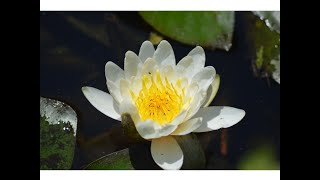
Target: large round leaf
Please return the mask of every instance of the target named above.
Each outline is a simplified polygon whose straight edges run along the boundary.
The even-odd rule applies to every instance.
[[[265,20],[266,25],[271,29],[277,31],[279,34],[280,32],[280,11],[253,11],[254,14],[260,17],[261,20]]]
[[[45,98],[40,97],[40,169],[70,169],[72,165],[73,160],[76,137],[77,119],[75,111],[69,106],[62,102],[56,100]]]
[[[161,33],[177,41],[191,45],[199,45],[204,47],[215,48],[219,48],[229,50],[231,46],[232,37],[234,26],[234,12],[222,12],[224,11],[212,12],[198,11],[194,12],[190,11],[185,12],[181,11],[172,11],[168,12],[164,11],[149,11],[145,12],[139,12],[143,19]]]
[[[262,17],[265,20],[262,20],[251,13],[248,13],[246,16],[247,28],[246,33],[247,31],[250,43],[254,45],[255,53],[254,71],[257,76],[265,77],[265,76],[269,77],[272,73],[272,76],[280,85],[280,16],[278,17],[279,19],[273,18],[273,19],[269,16]],[[277,31],[276,24],[279,24],[279,31]],[[273,12],[274,16],[276,17],[277,12]],[[272,15],[272,12],[268,13]],[[256,14],[259,12],[255,12]]]

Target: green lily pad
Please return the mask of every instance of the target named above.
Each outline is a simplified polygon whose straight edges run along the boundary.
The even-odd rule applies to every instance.
[[[255,66],[257,75],[269,77],[271,76],[274,77],[277,82],[280,83],[280,62],[278,67],[278,63],[270,63],[273,61],[280,61],[280,17],[279,15],[279,21],[273,20],[271,19],[271,15],[263,17],[261,21],[260,16],[256,16],[252,13],[247,16],[249,22],[253,22],[248,25],[248,33],[250,40],[254,46],[255,52],[254,64]],[[271,25],[271,22],[279,22],[279,31],[276,30]],[[276,71],[279,73],[272,75]],[[257,14],[262,12],[254,12]],[[270,19],[267,18],[270,17]],[[275,24],[277,23],[272,23]]]
[[[94,161],[85,167],[84,169],[93,170],[132,170],[134,169],[132,165],[130,160],[129,149],[123,149],[123,150],[112,153],[108,155],[102,157]]]
[[[269,28],[278,32],[279,34],[280,32],[280,11],[254,11],[253,13],[258,16],[259,16],[261,20],[264,20],[266,24]]]
[[[194,134],[192,133],[187,135],[181,136],[173,136],[177,141],[181,148],[183,152],[184,157],[182,169],[204,169],[206,164],[206,160],[205,155],[199,140],[198,141],[198,137]]]
[[[45,98],[40,97],[40,169],[70,169],[72,165],[73,160],[76,137],[77,118],[74,110],[69,106],[62,102],[56,100]]]
[[[194,11],[189,11],[185,12],[181,11],[168,11],[170,12],[162,11],[158,12],[154,11],[149,11],[145,12],[139,12],[139,13],[147,23],[148,23],[155,29],[164,35],[169,37],[180,42],[191,45],[199,45],[203,47],[214,48],[219,48],[227,51],[231,48],[232,37],[234,26],[234,12],[230,11],[226,12],[220,11],[216,12]]]

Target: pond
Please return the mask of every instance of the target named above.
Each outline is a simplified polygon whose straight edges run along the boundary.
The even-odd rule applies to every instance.
[[[81,87],[90,86],[108,92],[105,77],[105,65],[107,61],[112,61],[123,69],[125,53],[129,50],[138,53],[142,42],[150,38],[150,32],[158,32],[145,22],[137,12],[40,12],[40,96],[61,101],[69,105],[76,111],[78,120],[75,152],[71,169],[81,169],[94,160],[100,157],[129,147],[134,148],[134,144],[127,141],[121,133],[121,123],[110,118],[99,112],[90,104],[81,91]],[[213,66],[221,78],[219,90],[211,105],[236,107],[246,111],[245,117],[237,124],[227,129],[222,129],[197,135],[204,150],[207,163],[205,169],[253,169],[257,168],[264,169],[280,169],[280,85],[270,77],[265,77],[257,74],[253,65],[255,61],[256,50],[250,37],[250,29],[254,15],[250,12],[235,12],[235,22],[231,50],[204,48],[206,55],[206,66]],[[161,169],[152,161],[150,153],[142,147],[135,155],[141,157],[135,165],[135,169]],[[187,45],[162,35],[160,35],[170,43],[174,51],[177,62],[196,46]]]

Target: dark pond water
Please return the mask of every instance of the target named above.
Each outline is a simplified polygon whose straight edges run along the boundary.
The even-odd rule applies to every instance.
[[[81,86],[90,86],[107,91],[104,69],[106,62],[111,60],[123,68],[124,56],[127,50],[138,52],[142,42],[149,38],[149,33],[154,30],[141,19],[137,12],[70,12],[66,13],[56,12],[40,12],[40,96],[52,98],[65,102],[75,109],[78,115],[77,145],[72,169],[79,169],[98,157],[126,148],[132,145],[126,141],[120,133],[121,127],[120,123],[107,117],[95,109],[85,98],[81,91]],[[246,116],[240,123],[226,130],[220,130],[208,133],[203,133],[198,136],[205,149],[208,169],[238,169],[239,161],[249,152],[262,145],[269,145],[274,152],[274,158],[280,163],[280,85],[271,79],[256,77],[252,68],[252,61],[255,53],[253,46],[248,37],[248,23],[247,16],[250,12],[236,12],[235,28],[232,49],[228,52],[216,50],[205,49],[206,55],[206,65],[214,66],[217,72],[222,77],[219,91],[211,105],[222,105],[240,108],[246,110]],[[177,61],[184,57],[194,46],[185,45],[173,40],[166,38],[171,44],[174,50]],[[146,160],[141,162],[138,168],[145,169],[156,168],[148,159],[151,155],[146,151]],[[221,142],[227,142],[227,147],[225,151]],[[228,138],[222,141],[222,137]]]

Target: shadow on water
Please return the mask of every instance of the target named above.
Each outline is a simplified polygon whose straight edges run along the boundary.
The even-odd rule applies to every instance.
[[[40,96],[53,98],[70,104],[78,114],[77,146],[74,159],[73,169],[78,169],[98,157],[119,150],[130,147],[130,155],[136,169],[159,169],[152,159],[150,153],[150,145],[131,146],[120,133],[121,125],[119,121],[115,121],[99,112],[86,100],[81,91],[82,86],[92,86],[107,92],[104,71],[105,63],[110,60],[123,68],[124,57],[126,50],[138,51],[142,42],[148,39],[151,27],[145,23],[136,12],[70,12],[66,13],[54,12],[40,12]],[[235,28],[232,48],[229,52],[205,49],[206,55],[206,66],[213,66],[221,77],[220,89],[211,105],[228,106],[240,108],[246,110],[246,116],[241,122],[227,130],[227,146],[220,143],[222,135],[222,130],[197,135],[204,148],[207,159],[207,169],[236,169],[240,157],[250,149],[253,145],[261,140],[274,145],[278,161],[280,157],[280,85],[270,79],[270,86],[264,78],[255,77],[251,66],[254,53],[253,47],[248,38],[246,17],[249,12],[236,12]],[[168,39],[174,50],[177,61],[184,57],[193,47]],[[90,146],[86,143],[95,138],[102,140],[96,145]],[[221,155],[221,146],[226,146],[227,150],[225,155]]]

